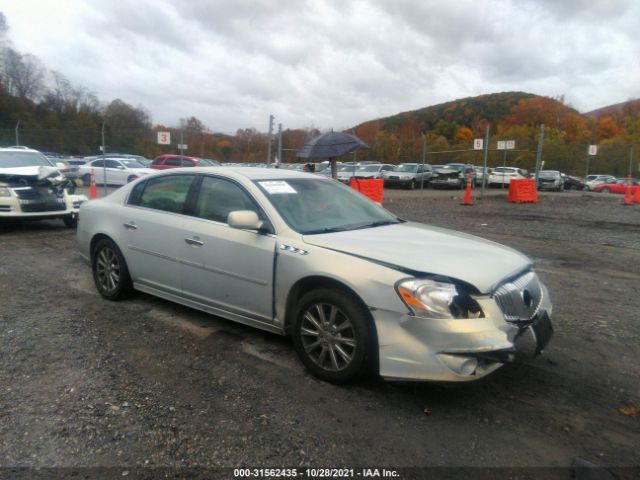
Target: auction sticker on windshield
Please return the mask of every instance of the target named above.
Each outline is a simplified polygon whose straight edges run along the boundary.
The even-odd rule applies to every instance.
[[[258,183],[270,194],[285,194],[296,193],[298,192],[285,181],[262,181]]]

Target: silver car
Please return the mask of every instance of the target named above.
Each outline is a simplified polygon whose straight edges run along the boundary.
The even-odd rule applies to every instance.
[[[445,381],[475,381],[520,356],[535,356],[543,350],[552,334],[550,299],[527,257],[507,247],[466,234],[402,220],[347,186],[316,175],[277,169],[195,168],[172,170],[139,179],[102,199],[82,204],[77,236],[82,255],[91,262],[96,288],[105,299],[122,300],[135,289],[232,320],[293,338],[295,348],[305,366],[319,378],[339,384],[372,370],[387,379]]]

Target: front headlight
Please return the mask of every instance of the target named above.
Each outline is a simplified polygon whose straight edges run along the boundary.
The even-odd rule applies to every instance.
[[[0,187],[0,197],[11,197],[11,193],[8,187]]]
[[[408,279],[397,284],[396,289],[400,297],[414,315],[425,318],[440,319],[467,318],[477,318],[483,316],[482,310],[477,302],[466,293],[458,291],[455,285],[449,283],[439,282],[427,279]]]
[[[403,181],[404,180],[408,180],[412,178],[410,175],[404,175],[406,176],[402,176]]]

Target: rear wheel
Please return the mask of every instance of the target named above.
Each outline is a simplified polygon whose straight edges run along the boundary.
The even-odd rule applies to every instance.
[[[611,190],[607,187],[605,187],[600,190],[602,194],[603,193],[611,193]]]
[[[293,333],[293,339],[296,350],[301,360],[310,372],[320,379],[337,384],[346,383],[365,373],[369,368],[373,351],[373,344],[369,318],[367,312],[353,297],[338,290],[327,288],[321,288],[310,292],[303,296],[297,308]]]
[[[92,258],[92,267],[94,280],[97,290],[103,298],[110,300],[118,300],[126,298],[131,294],[133,289],[127,266],[121,251],[111,239],[106,238],[99,241],[94,250]]]

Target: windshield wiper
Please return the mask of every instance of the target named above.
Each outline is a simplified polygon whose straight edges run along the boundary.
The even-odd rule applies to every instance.
[[[372,222],[354,227],[353,230],[358,229],[372,228],[375,227],[400,223],[402,222],[398,219],[399,220],[381,220]]]
[[[328,233],[344,231],[347,231],[352,229],[351,227],[343,226],[336,226],[334,227],[327,227],[320,229],[307,231],[302,234],[306,235],[315,234]]]

